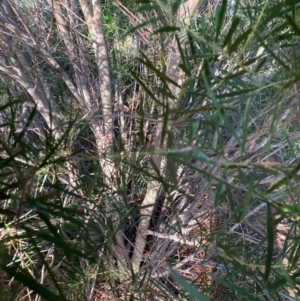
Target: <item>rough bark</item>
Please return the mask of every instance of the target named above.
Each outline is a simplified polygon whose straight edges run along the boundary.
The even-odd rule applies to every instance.
[[[100,163],[103,174],[104,183],[111,189],[112,194],[115,194],[117,189],[114,177],[116,176],[117,170],[113,161],[112,161],[104,155],[113,152],[113,146],[114,142],[113,135],[113,105],[111,88],[109,60],[108,55],[102,21],[101,0],[93,0],[89,3],[85,0],[80,0],[81,7],[91,36],[99,77],[99,87],[101,99],[102,111],[102,118],[101,122],[92,121],[91,124],[95,137],[100,158]],[[128,259],[126,255],[127,253],[124,243],[122,231],[117,229],[115,238],[116,244],[111,247],[117,257],[120,270],[124,273],[128,273]],[[118,215],[116,214],[112,217],[115,222],[118,220]],[[107,199],[107,210],[110,205]],[[116,228],[118,228],[118,223],[116,223]]]

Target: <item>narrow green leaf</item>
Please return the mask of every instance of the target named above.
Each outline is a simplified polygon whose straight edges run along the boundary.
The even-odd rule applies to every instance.
[[[232,92],[220,94],[221,95],[216,95],[217,100],[218,99],[222,98],[226,98],[235,96],[240,95],[246,95],[247,93],[252,92],[258,90],[258,88],[256,87],[252,87],[254,88],[243,89]]]
[[[138,76],[135,72],[132,71],[130,72],[132,76],[142,87],[148,95],[149,96],[157,103],[160,104],[162,104],[155,96],[154,94],[147,86]]]
[[[262,45],[269,53],[281,66],[287,70],[290,70],[290,67],[276,54],[273,50],[271,46],[270,48],[263,38],[258,35],[256,37],[259,39],[262,44]]]
[[[139,53],[143,56],[144,60],[143,59],[139,59],[141,63],[142,63],[150,69],[155,72],[155,73],[165,84],[167,81],[169,82],[177,87],[180,87],[177,82],[176,82],[169,77],[164,73],[155,67],[153,63],[149,59],[147,55],[142,52]]]
[[[228,52],[230,56],[233,52],[238,50],[239,45],[243,43],[248,37],[250,34],[252,30],[249,28],[240,35],[238,37],[234,42],[233,44],[228,47]]]
[[[195,148],[192,153],[193,154],[193,158],[194,158],[207,163],[216,164],[216,162],[210,158],[203,152],[199,149]]]
[[[164,26],[154,31],[153,34],[164,33],[168,33],[173,32],[180,31],[180,28],[176,26]]]
[[[157,87],[157,91],[161,93],[161,95],[165,97],[166,98],[172,99],[176,99],[176,95],[175,97],[170,91],[169,87],[165,84],[161,87]]]
[[[181,0],[176,0],[171,2],[171,7],[172,15],[175,16],[176,16],[179,8],[181,4]]]
[[[181,58],[182,63],[180,65],[181,69],[184,71],[187,76],[191,76],[191,71],[189,66],[188,65],[188,61],[186,56],[183,51],[182,46],[182,42],[181,44],[180,40],[176,34],[175,39],[176,37],[177,46],[179,50]]]
[[[227,0],[223,0],[221,6],[219,5],[217,6],[216,13],[216,36],[215,41],[217,42],[220,35],[221,30],[226,13],[227,9]]]
[[[278,25],[274,26],[274,28],[269,31],[268,31],[267,35],[270,36],[274,37],[278,36],[279,38],[280,36],[282,37],[290,35],[288,34],[290,33],[284,34],[283,35],[284,30],[285,32],[287,28],[288,30],[289,24],[288,26],[287,21],[284,22]],[[266,38],[267,38],[267,36],[263,37]]]
[[[246,103],[244,114],[242,122],[242,132],[243,130],[242,140],[241,149],[242,147],[241,153],[244,154],[246,146],[247,141],[247,137],[250,119],[250,115],[249,113],[251,105],[251,101],[249,98]]]
[[[237,30],[237,28],[240,22],[240,18],[239,18],[235,16],[236,17],[233,17],[232,23],[230,28],[226,36],[225,37],[222,47],[224,48],[225,47],[229,44],[231,44],[231,41],[233,36]]]
[[[140,141],[144,144],[146,142],[144,132],[145,119],[144,118],[144,111],[140,112],[142,113],[142,117],[139,123]],[[143,111],[143,106],[141,103],[141,105]]]
[[[12,108],[14,104],[15,105],[18,105],[16,104],[22,103],[26,100],[19,98],[16,100],[7,102],[6,104],[0,106],[0,111],[3,111],[8,108]]]
[[[295,21],[294,18],[293,19],[290,15],[286,14],[285,17],[287,21],[290,26],[294,31],[296,35],[300,36],[300,29],[298,25]]]
[[[173,148],[174,142],[174,134],[170,131],[168,131],[167,140],[167,146],[168,150]]]
[[[9,275],[13,277],[18,281],[22,283],[25,287],[26,286],[42,297],[49,301],[63,301],[67,300],[65,299],[60,296],[56,295],[45,287],[46,286],[42,285],[29,275],[26,271],[23,273],[18,271],[14,268],[11,268],[4,266],[1,268]]]
[[[287,183],[296,175],[300,168],[300,161],[295,168],[294,168],[292,172],[291,172],[282,179],[275,184],[271,187],[269,189],[267,192],[268,193],[270,193],[279,188]]]
[[[137,9],[137,12],[148,12],[154,10],[156,11],[160,9],[160,6],[155,2],[157,1],[145,0],[138,0],[134,2],[138,3],[140,5]]]
[[[281,208],[283,211],[293,215],[300,215],[300,205],[291,205],[280,203],[276,205],[278,206],[277,207]]]
[[[56,237],[44,231],[35,231],[28,227],[24,226],[20,227],[22,228],[26,231],[26,235],[21,235],[18,237],[23,237],[25,238],[30,237],[34,237],[38,236],[38,237],[54,244],[58,247],[65,251],[64,252],[69,261],[72,256],[77,256],[81,257],[88,258],[88,255],[83,252],[83,251],[72,246],[67,244],[64,240],[58,237]]]
[[[248,211],[250,203],[250,201],[252,197],[254,189],[253,186],[253,179],[251,179],[251,182],[248,188],[246,195],[244,196],[242,201],[237,206],[233,213],[236,217],[236,222],[242,222],[244,219]]]
[[[207,78],[205,74],[203,72],[202,75],[205,87],[213,103],[216,107],[219,112],[224,119],[225,123],[225,127],[226,125],[230,130],[232,134],[236,140],[239,145],[241,144],[239,136],[238,136],[236,131],[232,125],[228,118],[228,115],[224,113],[224,109],[222,108],[222,104],[220,103],[216,97],[215,93],[212,90],[209,83]]]
[[[240,296],[244,298],[242,300],[260,301],[261,299],[257,296],[250,294],[247,290],[243,288],[238,286],[231,282],[226,280],[225,279],[218,276],[216,276],[212,277],[219,283],[222,284],[227,287],[231,290],[235,292]]]
[[[51,224],[51,222],[49,218],[39,210],[37,210],[37,213],[41,220],[43,220],[47,226],[47,230],[48,229],[51,234],[52,232],[53,237],[55,237],[60,240],[61,238],[61,237],[57,228]]]
[[[220,181],[217,185],[214,198],[214,207],[216,208],[220,205],[221,199],[220,197],[223,190],[223,183],[221,182]],[[224,181],[226,178],[226,172],[223,172],[222,177]]]
[[[16,136],[16,140],[12,147],[13,148],[15,148],[17,144],[18,143],[22,142],[22,138],[27,131],[36,114],[37,110],[37,106],[35,106],[30,113],[30,114],[27,120],[26,121],[25,125],[23,127],[21,132]],[[50,117],[52,118],[51,115]]]
[[[267,62],[267,58],[265,57],[261,60],[260,61],[255,68],[255,72],[259,72],[265,64]]]
[[[297,238],[293,238],[293,243],[292,247],[289,251],[291,255],[290,254],[289,263],[289,269],[292,270],[296,270],[298,267],[300,260],[300,240],[298,236]],[[287,246],[289,242],[288,242],[293,235],[292,236],[292,231],[291,231],[293,227],[292,227],[287,236],[286,239],[285,243],[286,245]],[[287,253],[282,253],[285,254]],[[296,227],[298,227],[297,225]],[[295,232],[294,230],[293,232]],[[282,252],[284,252],[283,250]],[[287,247],[286,248],[287,250]]]
[[[167,134],[169,119],[170,112],[168,104],[168,102],[165,108],[165,111],[163,113],[164,117],[163,115],[163,123],[160,140],[160,145],[163,146],[164,144],[165,137]]]
[[[272,261],[274,249],[274,233],[273,216],[270,203],[267,206],[267,244],[268,242],[267,250],[265,267],[265,271],[264,278],[265,282],[267,282],[269,278],[271,272],[272,266]]]
[[[167,156],[167,170],[170,177],[171,183],[174,184],[175,187],[177,187],[177,174],[175,162],[173,159],[173,156]]]
[[[209,301],[209,300],[205,295],[200,292],[194,287],[181,277],[175,270],[171,269],[170,268],[170,272],[171,274],[174,278],[192,298],[195,298],[196,300],[203,301]]]
[[[215,182],[222,183],[233,191],[239,191],[240,189],[227,181],[226,179],[222,178],[219,177],[210,172],[205,169],[202,169],[197,167],[193,164],[189,163],[191,162],[178,157],[179,158],[176,158],[179,164],[184,164],[192,170],[197,171],[207,177],[207,179],[213,179],[217,181]]]
[[[153,24],[159,21],[163,20],[163,17],[158,17],[156,18],[152,18],[148,19],[145,21],[140,23],[136,26],[133,27],[126,31],[126,33],[120,37],[120,39],[124,39],[124,38],[132,33],[133,33],[139,29],[140,28],[142,28],[150,24]]]

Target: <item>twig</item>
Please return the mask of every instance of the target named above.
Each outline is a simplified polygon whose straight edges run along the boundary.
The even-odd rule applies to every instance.
[[[100,267],[102,256],[101,257],[99,253],[99,257],[97,266],[95,274],[91,288],[88,299],[88,301],[92,301],[93,299],[93,293],[95,288],[97,277]]]
[[[256,207],[247,214],[244,219],[245,220],[255,213],[261,209],[266,206],[266,203],[262,203]],[[237,223],[235,224],[229,229],[229,233],[234,233],[234,231],[237,227],[241,225],[241,223]]]
[[[199,246],[200,244],[200,242],[196,239],[188,239],[180,238],[178,235],[174,234],[173,235],[171,234],[160,233],[149,230],[147,230],[143,232],[148,235],[152,235],[159,238],[163,238],[171,240],[178,243],[187,245],[192,246]]]
[[[174,266],[172,268],[176,270],[177,270],[182,266],[188,262],[194,259],[196,256],[204,251],[204,249],[200,248],[197,251],[188,256],[184,259],[178,263]],[[169,271],[165,271],[161,273],[159,272],[155,272],[157,273],[153,275],[152,278],[158,278],[167,276],[169,273]]]

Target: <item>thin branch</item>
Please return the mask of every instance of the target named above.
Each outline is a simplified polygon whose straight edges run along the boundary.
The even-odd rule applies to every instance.
[[[150,230],[146,230],[145,233],[145,234],[154,236],[160,238],[171,240],[174,242],[175,242],[186,245],[195,247],[196,246],[200,246],[201,244],[196,238],[192,239],[190,239],[180,238],[178,235],[174,234],[168,234],[155,232]]]

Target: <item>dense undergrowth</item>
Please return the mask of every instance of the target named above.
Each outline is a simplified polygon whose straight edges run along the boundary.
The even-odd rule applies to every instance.
[[[93,32],[82,1],[62,1],[61,7],[42,2],[18,2],[4,1],[0,11],[0,133],[0,300],[285,300],[299,300],[299,218],[300,206],[298,197],[300,135],[299,128],[299,38],[300,32],[299,1],[187,1],[198,3],[194,13],[184,17],[180,1],[102,1],[102,20],[108,48],[111,102],[108,109],[104,102],[106,95],[101,82],[106,70],[97,65],[98,54],[94,44]],[[111,140],[106,125],[112,123]],[[55,67],[49,56],[57,62]]]

